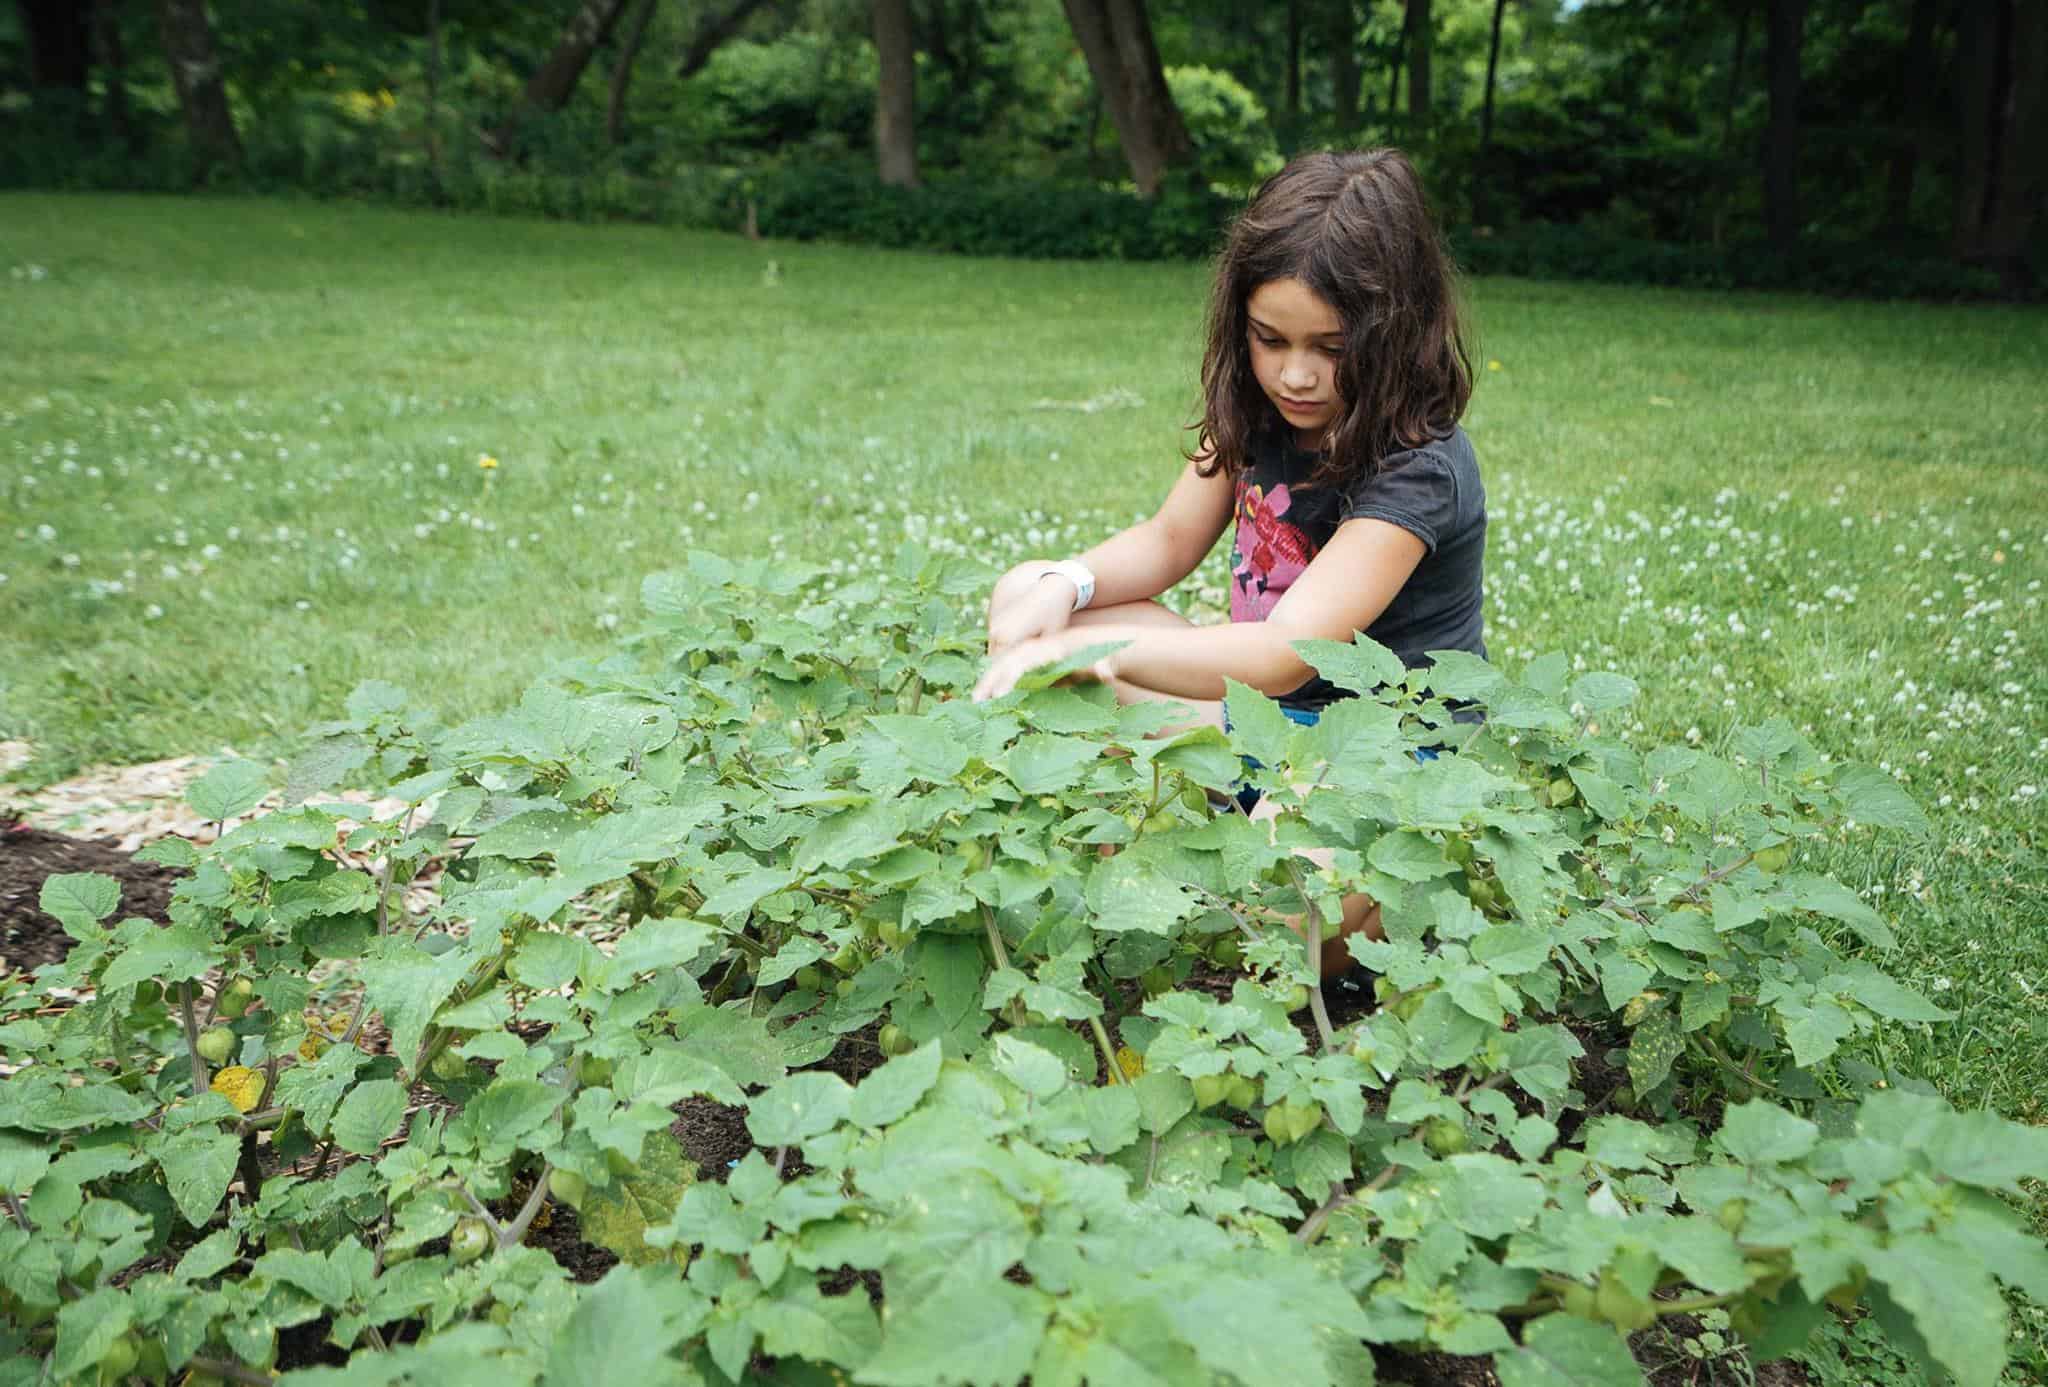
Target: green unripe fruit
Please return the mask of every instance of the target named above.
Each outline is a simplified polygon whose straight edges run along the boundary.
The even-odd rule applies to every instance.
[[[1560,1306],[1567,1313],[1590,1320],[1600,1318],[1596,1304],[1596,1297],[1592,1288],[1575,1283],[1566,1287],[1560,1297]]]
[[[235,1036],[231,1030],[223,1026],[211,1028],[200,1034],[195,1047],[200,1056],[210,1064],[221,1065],[234,1053],[236,1046]]]
[[[216,1006],[216,1015],[228,1020],[238,1019],[247,1012],[254,999],[255,991],[252,981],[244,977],[238,977],[225,985],[217,995]]]
[[[877,937],[884,946],[892,950],[898,950],[902,948],[908,937],[900,925],[894,922],[883,922],[877,926]]]
[[[140,1356],[139,1346],[134,1335],[124,1334],[108,1346],[99,1364],[103,1381],[116,1382],[135,1368]]]
[[[1463,1124],[1447,1117],[1435,1117],[1425,1124],[1423,1135],[1424,1144],[1432,1153],[1440,1157],[1452,1155],[1465,1151],[1470,1145],[1469,1133]]]
[[[1142,975],[1140,982],[1145,995],[1148,999],[1157,997],[1173,989],[1175,985],[1175,980],[1172,970],[1161,964],[1149,970]]]
[[[1475,906],[1483,910],[1497,901],[1497,893],[1492,883],[1482,877],[1468,875],[1466,889],[1468,900]]]
[[[633,1174],[636,1169],[635,1163],[621,1152],[614,1149],[608,1149],[603,1153],[607,1168],[613,1175],[624,1177]]]
[[[878,1046],[884,1053],[893,1057],[908,1054],[916,1048],[916,1042],[894,1023],[887,1023],[880,1028],[877,1035]]]
[[[587,1054],[579,1058],[578,1067],[578,1077],[581,1084],[587,1087],[600,1087],[608,1084],[614,1073],[614,1066],[611,1060]]]
[[[836,995],[843,998],[849,995],[854,989],[854,980],[850,977],[842,978],[834,984],[834,990]]]
[[[1309,991],[1305,984],[1297,983],[1291,986],[1284,999],[1286,1008],[1290,1013],[1298,1011],[1307,1006],[1309,1002]]]
[[[1194,1095],[1198,1108],[1206,1110],[1224,1101],[1230,1095],[1234,1077],[1226,1073],[1196,1077],[1192,1081]]]
[[[1230,1107],[1240,1111],[1249,1110],[1259,1098],[1259,1088],[1256,1082],[1247,1076],[1235,1075],[1230,1078],[1230,1086],[1225,1100]]]
[[[457,1264],[466,1264],[477,1260],[488,1248],[492,1240],[489,1232],[480,1219],[469,1218],[459,1221],[450,1236],[450,1252]]]
[[[417,1252],[417,1247],[410,1244],[400,1245],[386,1244],[381,1253],[381,1264],[386,1267],[396,1266],[412,1260]]]
[[[1215,966],[1223,968],[1236,968],[1242,963],[1243,949],[1239,938],[1234,934],[1222,934],[1209,946],[1208,957]]]
[[[1747,1202],[1740,1198],[1730,1198],[1721,1205],[1716,1214],[1718,1225],[1731,1234],[1740,1233],[1746,1221]]]
[[[1276,1105],[1267,1109],[1263,1119],[1263,1128],[1268,1138],[1277,1145],[1288,1145],[1292,1141],[1287,1120],[1280,1105]]]
[[[1281,1105],[1287,1116],[1288,1128],[1292,1139],[1298,1141],[1320,1126],[1323,1119],[1323,1108],[1318,1102],[1301,1105],[1288,1103]]]
[[[514,1312],[512,1306],[501,1301],[493,1304],[488,1313],[488,1318],[492,1324],[502,1327],[509,1326],[513,1318]]]
[[[1782,872],[1790,863],[1791,853],[1789,846],[1784,844],[1777,844],[1759,851],[1755,854],[1754,863],[1761,871],[1771,874]]]
[[[586,1179],[574,1171],[558,1168],[549,1173],[549,1195],[558,1202],[573,1208],[580,1208],[588,1187]]]
[[[1547,796],[1549,804],[1553,807],[1564,807],[1574,802],[1577,797],[1577,787],[1568,776],[1560,775],[1550,780],[1547,787]]]
[[[807,966],[798,969],[792,978],[798,988],[808,991],[819,991],[823,985],[823,974],[816,966]]]
[[[469,1063],[451,1048],[445,1048],[436,1055],[430,1065],[430,1073],[436,1078],[445,1082],[454,1082],[464,1079],[469,1073]]]
[[[1145,818],[1140,827],[1140,832],[1146,834],[1163,832],[1173,827],[1177,820],[1169,813],[1162,810]]]
[[[1208,802],[1206,794],[1201,787],[1192,784],[1183,788],[1179,797],[1181,804],[1192,813],[1205,814],[1208,810]]]
[[[1050,810],[1059,808],[1059,802],[1057,798],[1049,795],[1039,797],[1038,803],[1041,808]]]
[[[1462,867],[1470,864],[1474,856],[1474,849],[1471,840],[1461,836],[1453,836],[1444,841],[1444,854],[1448,860]]]

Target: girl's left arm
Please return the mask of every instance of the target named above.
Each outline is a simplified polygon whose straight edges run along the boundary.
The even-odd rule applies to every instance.
[[[1375,518],[1346,521],[1264,620],[1185,628],[1085,624],[1014,647],[992,663],[974,690],[977,700],[1002,696],[1030,669],[1060,660],[1091,645],[1128,641],[1095,670],[1156,692],[1187,699],[1220,700],[1228,677],[1274,697],[1296,688],[1314,673],[1291,644],[1302,639],[1348,640],[1371,624],[1392,601],[1426,553],[1423,541],[1406,529]]]

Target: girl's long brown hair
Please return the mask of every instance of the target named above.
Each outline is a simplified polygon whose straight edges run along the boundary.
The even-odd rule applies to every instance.
[[[1325,440],[1310,485],[1334,485],[1373,474],[1389,454],[1449,435],[1471,397],[1473,373],[1457,305],[1456,276],[1411,163],[1396,149],[1300,155],[1266,182],[1234,223],[1220,258],[1209,308],[1202,376],[1203,402],[1195,452],[1204,474],[1243,472],[1259,435],[1287,427],[1258,384],[1249,357],[1247,300],[1259,286],[1277,279],[1298,278],[1337,312],[1346,340],[1335,378],[1341,409]]]

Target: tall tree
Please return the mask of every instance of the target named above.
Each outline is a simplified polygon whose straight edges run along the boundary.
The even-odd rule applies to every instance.
[[[500,126],[485,137],[489,148],[501,157],[512,152],[520,125],[534,113],[557,111],[566,105],[596,49],[606,40],[624,8],[626,0],[581,0],[548,57],[528,80],[517,108]]]
[[[239,165],[243,152],[227,99],[223,77],[204,0],[159,0],[159,17],[162,40],[190,138],[197,173],[203,176],[218,167]]]
[[[1763,171],[1766,235],[1773,248],[1789,249],[1798,239],[1801,225],[1799,178],[1801,141],[1801,57],[1807,0],[1769,0],[1767,15],[1768,126]]]
[[[1357,22],[1352,0],[1328,0],[1325,16],[1327,27],[1326,44],[1329,57],[1332,89],[1332,116],[1340,136],[1349,136],[1358,126],[1361,91],[1362,71],[1357,48]]]
[[[1482,109],[1480,152],[1482,164],[1491,146],[1498,61],[1506,0],[1494,0]]]
[[[1155,198],[1168,172],[1189,162],[1194,148],[1168,86],[1143,0],[1062,0],[1065,12],[1115,127],[1140,196]]]
[[[108,134],[125,146],[130,154],[141,153],[140,133],[132,118],[126,83],[126,58],[120,30],[121,0],[91,0],[94,60],[102,70],[105,89],[103,112]]]
[[[64,90],[72,94],[79,109],[83,108],[90,64],[89,6],[81,0],[17,0],[20,25],[28,41],[30,86],[38,93]]]
[[[1903,117],[1888,169],[1885,218],[1888,229],[1897,236],[1908,229],[1918,162],[1932,112],[1935,71],[1933,43],[1936,14],[1936,0],[1911,0],[1906,44],[1901,56]]]
[[[872,0],[872,25],[879,66],[874,135],[880,181],[893,186],[914,187],[918,183],[915,117],[915,51],[908,0]]]
[[[1961,100],[1961,158],[1952,238],[1958,258],[1997,269],[2010,288],[2026,282],[2025,253],[2048,183],[2048,73],[2048,10],[2037,0],[1964,0],[1959,15],[1956,88]]]
[[[1433,33],[1431,0],[1407,0],[1405,28],[1409,82],[1408,112],[1412,126],[1419,132],[1427,130],[1430,124],[1431,102],[1431,56]]]
[[[659,0],[641,0],[628,22],[627,28],[618,53],[615,57],[608,95],[606,125],[607,143],[615,147],[620,141],[623,128],[624,110],[633,69]]]
[[[765,4],[767,0],[729,0],[726,4],[707,12],[698,22],[685,47],[676,69],[677,76],[686,80],[701,71],[719,47],[736,35],[743,24]]]

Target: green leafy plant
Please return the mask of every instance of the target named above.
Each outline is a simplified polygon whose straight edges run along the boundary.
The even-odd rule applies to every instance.
[[[1632,746],[1594,729],[1635,694],[1629,680],[1539,659],[1516,675],[1451,656],[1420,682],[1377,646],[1307,643],[1304,658],[1357,696],[1305,729],[1246,688],[1229,692],[1233,731],[1156,736],[1170,715],[1046,676],[995,704],[967,703],[981,636],[967,612],[986,575],[909,549],[892,572],[838,583],[786,564],[699,556],[643,585],[647,624],[616,656],[561,668],[505,713],[449,727],[389,685],[363,685],[289,769],[286,809],[251,817],[269,782],[248,764],[222,766],[191,792],[219,839],[150,850],[185,870],[166,927],[126,918],[106,878],[52,877],[42,903],[76,941],[68,958],[0,996],[0,1044],[17,1070],[0,1090],[0,1382],[272,1377],[281,1330],[307,1325],[348,1364],[287,1373],[303,1382],[588,1381],[642,1370],[709,1383],[806,1363],[875,1384],[1160,1380],[1292,1384],[1370,1379],[1373,1344],[1492,1357],[1503,1382],[1640,1380],[1625,1337],[1678,1314],[1714,1318],[1713,1357],[1794,1352],[1838,1310],[1861,1304],[1905,1355],[1974,1387],[1996,1381],[2008,1353],[2000,1285],[2048,1297],[2048,1255],[2003,1198],[2048,1173],[2048,1138],[1867,1064],[1859,1035],[1944,1014],[1873,964],[1892,927],[1856,894],[1801,864],[1847,819],[1916,834],[1925,821],[1886,775],[1828,761],[1781,722],[1742,731],[1728,754]],[[1385,940],[1351,939],[1375,1002],[1319,984],[1313,930],[1354,890],[1381,901]],[[677,1104],[713,1102],[741,1114],[753,1149],[728,1169],[698,1170],[669,1131]],[[532,1234],[572,1209],[582,1237],[623,1264],[580,1286]],[[1282,807],[1271,827],[1215,805],[1247,775]],[[348,779],[404,807],[387,817],[320,796]],[[1484,725],[1458,723],[1444,699],[1484,704]],[[436,904],[411,910],[406,888],[430,880]]]

